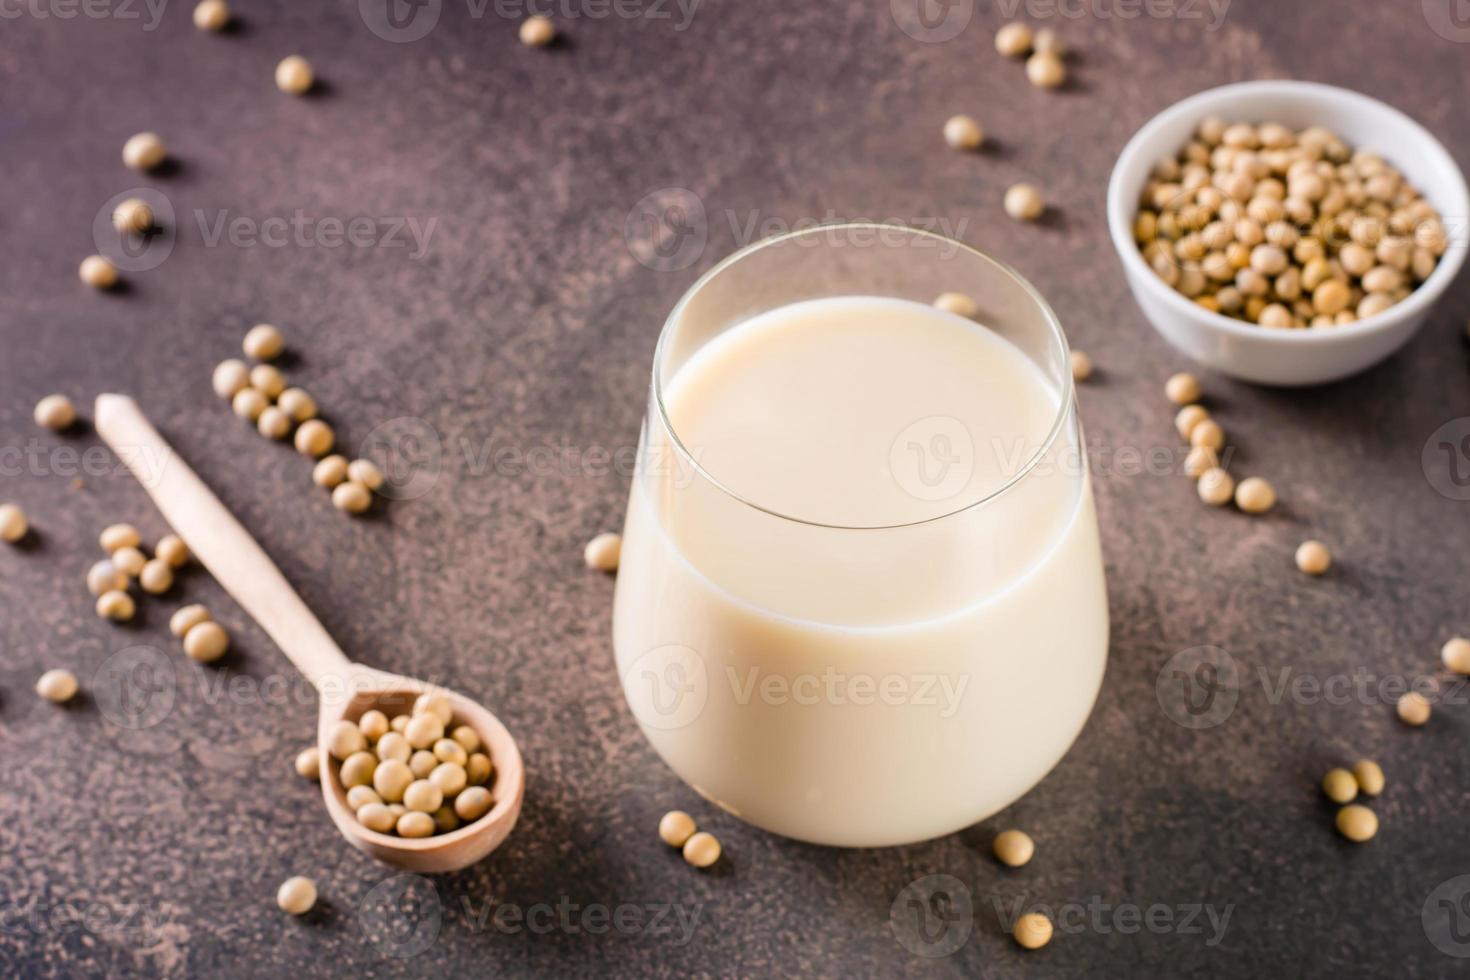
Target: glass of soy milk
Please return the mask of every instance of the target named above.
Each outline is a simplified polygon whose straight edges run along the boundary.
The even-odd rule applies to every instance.
[[[614,646],[625,697],[644,734],[676,773],[706,798],[758,827],[804,841],[841,846],[890,846],[952,833],[1004,808],[1044,777],[1072,744],[1089,715],[1103,677],[1108,641],[1107,601],[1098,532],[1063,332],[1043,298],[1011,269],[959,243],[927,232],[887,224],[814,227],[759,243],[733,255],[699,280],[677,304],[661,333],[626,521],[614,612]],[[963,315],[933,305],[942,293],[964,293]]]

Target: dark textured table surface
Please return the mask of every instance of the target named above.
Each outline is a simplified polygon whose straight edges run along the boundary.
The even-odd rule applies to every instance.
[[[0,565],[0,974],[29,976],[766,975],[1056,976],[1446,976],[1463,974],[1470,941],[1465,815],[1470,799],[1470,705],[1450,686],[1424,730],[1395,720],[1392,684],[1439,672],[1439,643],[1470,628],[1470,509],[1449,482],[1470,460],[1421,451],[1438,426],[1470,413],[1465,331],[1470,285],[1462,280],[1406,349],[1361,377],[1314,390],[1268,390],[1203,376],[1244,468],[1272,478],[1283,504],[1263,520],[1200,506],[1188,481],[1104,463],[1095,473],[1114,620],[1109,670],[1094,714],[1071,754],[1032,794],[980,827],[923,845],[864,852],[789,843],[710,810],[654,756],[622,702],[609,644],[611,580],[581,567],[584,541],[621,523],[628,476],[618,464],[635,442],[661,319],[699,272],[742,243],[801,221],[877,217],[935,224],[1013,263],[1040,287],[1100,371],[1081,398],[1095,451],[1175,445],[1161,382],[1184,364],[1141,320],[1107,239],[1102,198],[1112,160],[1134,128],[1177,98],[1232,80],[1295,77],[1345,84],[1404,108],[1470,162],[1470,37],[1445,0],[1062,4],[1025,7],[1075,48],[1071,86],[1047,95],[990,47],[1010,3],[978,1],[964,30],[941,44],[913,39],[881,0],[798,4],[710,2],[687,18],[674,2],[561,3],[562,43],[541,52],[517,44],[514,9],[445,0],[427,37],[397,44],[374,35],[353,0],[238,2],[238,26],[222,36],[196,32],[187,3],[0,1],[0,231],[7,240],[0,269],[0,497],[23,504],[37,532]],[[103,524],[131,519],[154,541],[162,520],[85,427],[59,438],[31,424],[32,404],[54,389],[84,405],[104,390],[129,391],[276,559],[345,648],[365,663],[448,683],[486,702],[519,737],[530,775],[521,825],[500,851],[466,872],[407,882],[346,846],[289,760],[313,736],[315,701],[263,633],[198,569],[123,629],[97,619],[82,583]],[[410,447],[420,482],[370,520],[347,520],[307,480],[307,463],[242,426],[210,392],[209,371],[256,321],[281,324],[292,346],[287,373],[317,395],[347,446]],[[117,294],[98,294],[76,281],[99,208],[137,186],[167,197],[171,229]],[[1169,658],[1203,644],[1228,650],[1238,671],[1230,716],[1199,730],[1169,720]],[[1378,839],[1364,847],[1342,841],[1316,784],[1326,768],[1367,755],[1388,771]],[[627,221],[645,196],[674,187],[700,198],[708,240],[671,263],[653,261]],[[235,652],[204,670],[180,655],[165,620],[182,599],[206,602],[234,634]],[[653,835],[660,813],[689,807],[723,838],[729,858],[716,873],[694,873]],[[957,879],[926,925],[955,951],[927,957],[903,889],[932,873]],[[1048,949],[1024,954],[1003,933],[1015,907],[1048,907],[1062,924]],[[164,135],[176,163],[144,178],[121,166],[123,140],[145,128]],[[1024,177],[1044,186],[1054,218],[1022,227],[1001,214],[1003,188]],[[946,150],[939,128],[957,110],[979,116],[999,149],[979,156]],[[991,836],[1006,825],[1026,827],[1040,843],[1031,866],[1008,874],[988,855]],[[275,909],[275,887],[292,873],[317,880],[321,908],[303,921]],[[301,52],[322,81],[310,98],[283,97],[270,80],[280,57]],[[60,711],[31,694],[41,670],[75,669],[86,696]],[[1307,535],[1330,542],[1338,562],[1321,581],[1297,574],[1290,554]],[[145,680],[110,669],[130,657],[169,664]],[[332,247],[333,224],[357,218],[357,241]]]

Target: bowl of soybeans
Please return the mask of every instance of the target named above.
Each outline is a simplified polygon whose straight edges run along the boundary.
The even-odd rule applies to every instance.
[[[1391,355],[1421,327],[1464,263],[1470,197],[1463,174],[1444,146],[1415,120],[1382,102],[1346,89],[1306,82],[1268,81],[1230,85],[1200,93],[1167,109],[1142,126],[1120,155],[1110,181],[1107,206],[1110,233],[1135,297],[1151,325],[1173,346],[1209,368],[1255,383],[1286,386],[1320,384],[1356,374]]]
[[[374,854],[377,835],[399,839],[395,847],[434,846],[487,818],[506,821],[507,834],[515,819],[507,810],[519,810],[519,793],[499,793],[499,788],[519,783],[521,761],[510,735],[500,726],[473,725],[456,709],[454,697],[446,692],[388,694],[354,694],[343,719],[323,724],[320,749],[307,749],[297,758],[296,769],[307,778],[320,778],[328,806],[347,812],[367,833],[353,842]]]

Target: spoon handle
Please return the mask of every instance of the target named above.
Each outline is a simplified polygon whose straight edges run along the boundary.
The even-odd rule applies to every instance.
[[[341,680],[355,668],[255,540],[147,420],[133,398],[115,394],[101,394],[96,400],[95,425],[101,436],[143,485],[164,517],[206,569],[258,623],[300,671],[320,689],[328,676]]]

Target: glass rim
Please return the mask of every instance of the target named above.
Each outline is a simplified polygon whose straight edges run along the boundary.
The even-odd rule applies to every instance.
[[[739,248],[701,275],[680,297],[665,320],[656,343],[652,369],[652,389],[658,417],[678,456],[701,478],[735,502],[778,519],[805,526],[844,531],[884,531],[918,527],[947,520],[988,504],[1025,480],[1052,449],[1073,411],[1076,389],[1069,372],[1070,348],[1058,317],[1039,291],[1014,267],[954,238],[897,222],[833,222],[812,225],[774,235]],[[790,515],[763,505],[739,493],[708,471],[682,440],[667,412],[661,368],[667,343],[677,320],[694,297],[711,281],[757,251],[806,236],[858,229],[899,231],[949,246],[991,265],[1017,284],[1038,309],[1051,338],[1058,344],[1060,356],[1061,397],[1049,431],[1039,447],[1015,473],[1001,485],[977,498],[940,514],[914,521],[875,525],[846,525],[822,522]]]

